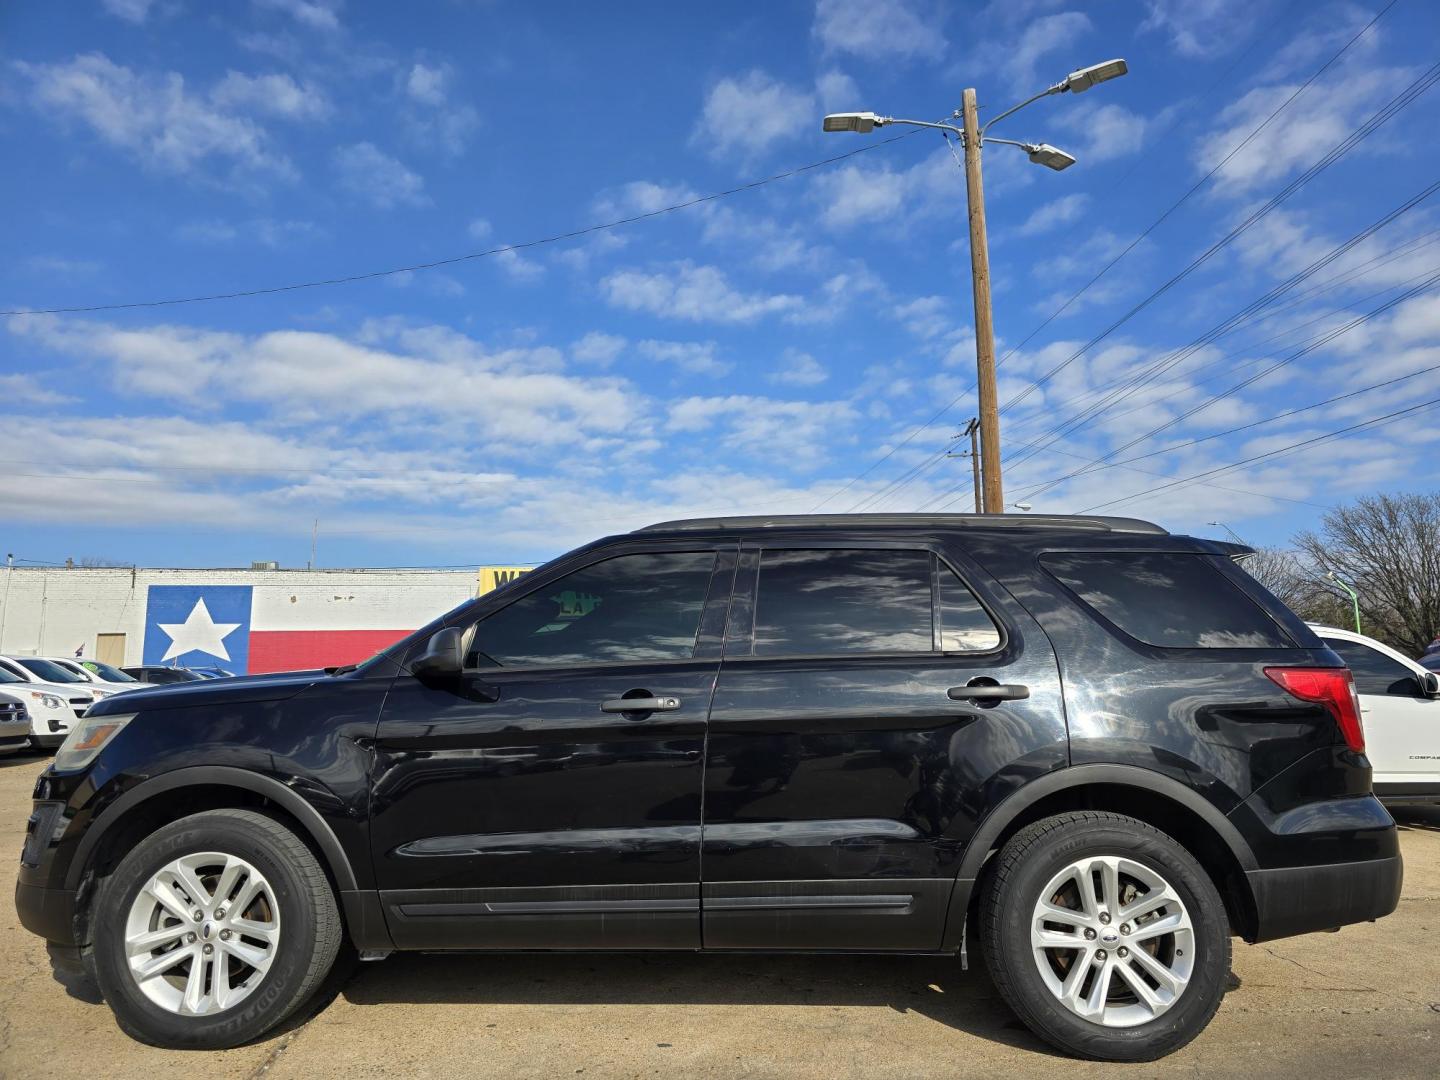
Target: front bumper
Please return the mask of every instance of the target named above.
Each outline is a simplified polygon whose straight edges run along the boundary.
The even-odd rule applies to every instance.
[[[75,945],[75,891],[46,888],[17,881],[15,897],[15,906],[22,926],[49,941],[65,945]]]
[[[1392,857],[1356,862],[1250,871],[1246,875],[1255,902],[1257,918],[1257,942],[1336,928],[1350,924],[1378,919],[1393,912],[1398,905],[1403,878],[1403,863],[1400,854]]]

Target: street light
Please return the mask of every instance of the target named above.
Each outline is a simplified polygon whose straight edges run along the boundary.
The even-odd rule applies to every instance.
[[[1128,69],[1124,59],[1115,59],[1075,70],[1059,82],[994,117],[982,128],[979,123],[976,91],[969,87],[962,92],[962,106],[950,115],[964,126],[887,117],[871,112],[836,113],[824,117],[823,131],[869,133],[877,127],[893,124],[935,129],[957,136],[964,148],[975,320],[983,498],[982,504],[986,513],[1002,513],[1005,507],[1002,485],[992,306],[980,151],[985,141],[1014,146],[1026,153],[1031,162],[1059,172],[1076,163],[1073,156],[1047,143],[1026,143],[986,136],[992,126],[1042,97],[1065,92],[1080,93],[1100,83],[1124,75]]]
[[[1343,589],[1351,598],[1356,634],[1363,633],[1361,626],[1361,618],[1358,593],[1351,585],[1342,579],[1332,570],[1327,570],[1325,577]]]

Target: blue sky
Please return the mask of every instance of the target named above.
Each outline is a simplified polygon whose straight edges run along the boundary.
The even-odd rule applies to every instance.
[[[1402,0],[1121,262],[1030,338],[1029,334],[1234,148],[1381,9],[1382,3],[1192,0],[1087,5],[1039,0],[947,5],[918,0],[834,0],[746,5],[443,3],[399,5],[319,0],[105,0],[91,4],[8,3],[0,15],[0,214],[6,239],[0,308],[29,312],[231,292],[401,267],[532,240],[668,206],[877,142],[888,135],[821,134],[824,112],[855,109],[938,120],[974,85],[990,116],[1085,64],[1123,55],[1131,74],[1081,95],[1051,96],[997,127],[994,134],[1063,146],[1080,164],[1052,173],[1002,144],[984,151],[1003,403],[1007,464],[1007,498],[1059,513],[1099,506],[1209,535],[1219,519],[1253,542],[1280,541],[1337,502],[1374,490],[1433,490],[1439,412],[1424,411],[1291,453],[1276,450],[1439,397],[1440,300],[1411,290],[1440,267],[1440,194],[1417,205],[1219,336],[1205,336],[1440,176],[1440,89],[1430,89],[1091,349],[1082,347],[1251,215],[1426,72],[1440,36],[1440,8]],[[574,240],[354,284],[171,306],[0,319],[0,391],[10,423],[3,465],[6,549],[31,560],[95,557],[152,565],[304,564],[317,518],[319,565],[430,565],[542,560],[592,536],[668,517],[732,512],[969,509],[969,461],[942,453],[973,411],[974,353],[962,176],[938,135],[925,133],[732,197]],[[1315,339],[1390,301],[1394,306],[1326,342]],[[1309,343],[1314,350],[1207,404]],[[1252,457],[1254,463],[1117,502]]]

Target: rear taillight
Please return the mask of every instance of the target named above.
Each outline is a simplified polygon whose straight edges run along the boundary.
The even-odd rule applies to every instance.
[[[1267,667],[1264,674],[1291,695],[1304,701],[1323,704],[1333,716],[1347,745],[1354,751],[1364,753],[1365,742],[1358,700],[1349,668]]]

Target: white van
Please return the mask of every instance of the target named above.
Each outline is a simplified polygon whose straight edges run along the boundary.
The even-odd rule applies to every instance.
[[[1310,623],[1319,637],[1345,661],[1353,676],[1361,708],[1367,755],[1373,765],[1373,790],[1385,803],[1440,802],[1440,676],[1377,640],[1351,631]]]

